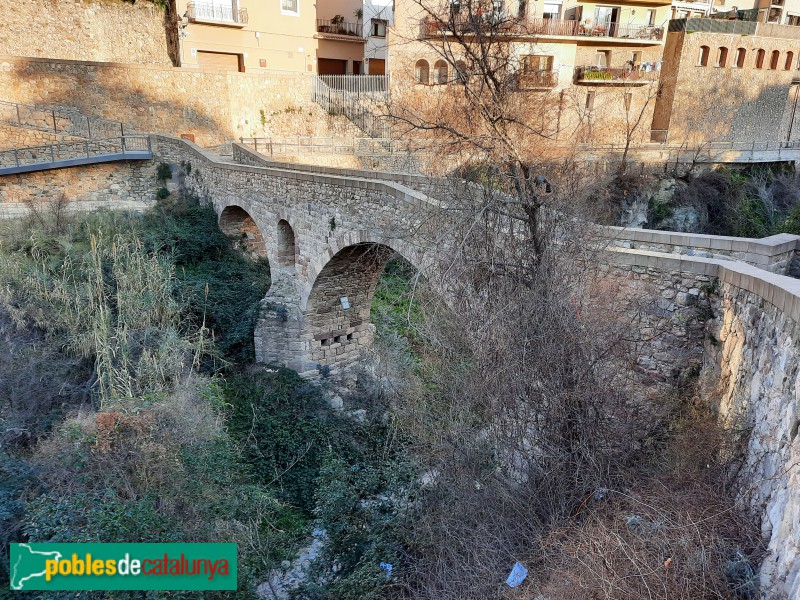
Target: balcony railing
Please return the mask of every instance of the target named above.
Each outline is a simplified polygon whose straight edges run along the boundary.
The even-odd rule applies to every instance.
[[[640,66],[618,68],[591,66],[576,67],[576,81],[580,83],[602,84],[607,83],[616,83],[645,84],[657,80],[660,72],[659,63],[648,63]]]
[[[317,19],[317,33],[328,34],[343,35],[361,37],[362,35],[362,25],[358,23],[321,19]]]
[[[551,88],[558,85],[558,71],[553,71],[542,70],[538,71],[520,72],[518,76],[519,78],[519,89]]]
[[[228,23],[236,25],[244,25],[248,23],[248,14],[246,8],[237,8],[233,2],[228,6],[216,4],[191,2],[187,6],[187,12],[188,18],[192,21],[202,22],[204,21],[211,22]]]
[[[420,37],[424,38],[437,37],[454,33],[459,35],[475,33],[488,34],[535,36],[604,37],[608,38],[642,40],[662,40],[664,35],[664,29],[659,27],[636,25],[626,25],[618,23],[590,24],[584,21],[537,18],[513,18],[492,12],[477,14],[457,14],[439,19],[427,17],[422,20],[420,27]]]

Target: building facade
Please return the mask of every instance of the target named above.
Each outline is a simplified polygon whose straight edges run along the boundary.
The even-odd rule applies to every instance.
[[[307,0],[178,0],[180,55],[180,66],[200,69],[240,72],[279,71],[325,74],[356,74],[385,72],[387,28],[392,25],[392,6],[390,0],[319,0],[315,3]]]

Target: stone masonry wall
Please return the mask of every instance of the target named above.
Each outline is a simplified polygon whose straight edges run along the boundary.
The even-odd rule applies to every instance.
[[[100,164],[44,171],[18,175],[0,176],[0,207],[32,200],[36,202],[57,201],[63,197],[66,201],[121,202],[149,202],[155,199],[155,192],[160,186],[155,177],[155,161],[132,161]]]
[[[199,145],[210,146],[244,137],[315,135],[320,136],[360,134],[358,130],[342,116],[330,116],[311,100],[311,81],[308,75],[276,72],[261,74],[203,72],[198,70],[157,66],[41,59],[0,55],[0,100],[67,109],[75,108],[87,115],[125,123],[128,130],[171,135],[192,134]]]
[[[753,514],[761,518],[763,539],[768,551],[760,570],[762,588],[770,600],[788,600],[800,597],[800,471],[800,401],[800,327],[797,322],[759,295],[723,282],[714,303],[715,320],[711,324],[707,347],[707,378],[710,396],[716,400],[720,417],[727,425],[740,431],[750,431],[744,461],[739,478],[742,497]]]
[[[3,4],[3,23],[0,29],[0,54],[22,54],[33,57],[168,65],[173,65],[168,55],[163,12],[150,3],[141,1],[134,4],[120,1],[48,0],[14,0]]]
[[[47,145],[57,143],[76,140],[81,138],[73,136],[59,134],[31,129],[15,127],[0,124],[0,150]]]
[[[669,142],[677,144],[688,142],[694,144],[710,140],[745,142],[770,140],[778,141],[787,139],[790,84],[794,78],[798,55],[796,40],[739,35],[698,32],[670,32],[674,44],[668,40],[667,47],[674,51],[676,45],[681,45],[679,62],[667,61],[662,69],[661,82],[667,88],[657,102],[654,129],[666,128],[667,115],[671,115],[669,122]],[[702,45],[710,48],[707,67],[699,65],[699,58]],[[727,60],[724,67],[716,66],[720,47],[728,48]],[[745,50],[744,67],[736,67],[736,54],[739,47]],[[765,51],[763,67],[757,68],[755,62],[759,48]],[[776,70],[770,68],[772,51],[780,52]],[[785,68],[788,50],[793,53],[789,70]],[[672,100],[671,111],[667,107]],[[713,107],[708,99],[713,98]]]

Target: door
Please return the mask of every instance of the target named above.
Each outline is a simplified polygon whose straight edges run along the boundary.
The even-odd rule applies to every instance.
[[[211,71],[243,72],[242,55],[238,54],[198,51],[197,54],[198,63],[201,70]]]
[[[323,75],[345,75],[347,72],[347,60],[319,58],[318,61],[318,74]]]
[[[602,6],[596,8],[595,22],[595,26],[598,30],[597,33],[611,36],[615,36],[618,23],[619,8],[615,7],[606,7]]]
[[[380,59],[372,58],[369,62],[369,74],[378,75],[385,75],[385,59]]]

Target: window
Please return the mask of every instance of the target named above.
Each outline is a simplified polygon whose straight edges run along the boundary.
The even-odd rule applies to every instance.
[[[794,53],[790,51],[787,54],[784,66],[784,70],[788,71],[792,69],[793,65],[794,57]]]
[[[551,72],[553,69],[554,56],[550,55],[526,55],[522,57],[522,69],[525,74],[538,73],[544,71]]]
[[[528,0],[518,0],[517,9],[517,16],[520,20],[527,16],[528,4]]]
[[[642,53],[639,51],[633,51],[632,54],[631,58],[631,62],[634,66],[639,64],[641,61]]]
[[[386,29],[388,24],[387,20],[373,19],[371,21],[372,25],[371,34],[372,37],[386,37]]]
[[[416,62],[415,69],[415,82],[421,84],[429,85],[429,64],[425,59],[421,59]]]
[[[299,15],[299,0],[281,0],[281,10],[282,14],[288,14]]]
[[[444,84],[448,83],[448,66],[445,61],[440,59],[434,65],[433,76],[434,80],[434,84]]]
[[[593,91],[588,91],[587,93],[585,106],[587,110],[593,110],[595,96],[595,92]]]
[[[736,52],[735,63],[735,68],[744,68],[746,56],[746,48],[738,48]]]
[[[646,15],[646,19],[647,25],[651,27],[655,26],[656,12],[656,11],[651,9],[647,11]]]
[[[761,49],[758,49],[757,52],[755,65],[757,69],[762,69],[764,65],[765,54],[765,50]]]
[[[543,12],[542,17],[546,19],[559,19],[560,17],[561,4],[551,3],[545,2],[543,8]]]
[[[780,23],[782,15],[782,9],[775,7],[770,7],[767,22],[772,23]]]
[[[710,48],[707,46],[701,46],[700,53],[698,60],[698,66],[707,66],[710,52]]]
[[[450,9],[452,14],[460,14],[461,10],[461,0],[451,0],[450,3]]]
[[[595,61],[596,66],[601,67],[606,67],[610,66],[610,59],[611,51],[597,51]]]
[[[800,15],[788,15],[787,17],[786,24],[794,26],[800,26]]]
[[[467,83],[469,77],[466,64],[464,61],[458,60],[455,64],[453,76],[453,83]]]
[[[770,69],[775,71],[778,67],[778,65],[780,57],[780,51],[776,50],[772,52],[770,64]]]
[[[725,67],[727,62],[728,53],[728,49],[725,47],[719,47],[718,52],[717,67]]]
[[[624,101],[625,111],[629,111],[631,107],[632,93],[625,93],[624,97]]]

